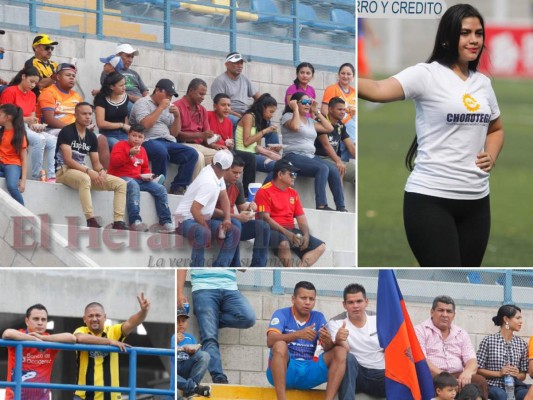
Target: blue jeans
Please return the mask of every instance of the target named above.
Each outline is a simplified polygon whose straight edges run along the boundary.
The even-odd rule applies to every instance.
[[[385,371],[383,370],[366,368],[360,365],[355,357],[352,353],[348,353],[346,364],[346,369],[344,377],[339,388],[338,395],[339,400],[355,400],[355,393],[364,393],[376,397],[385,398]]]
[[[43,162],[45,163],[44,168],[47,174],[47,178],[55,178],[55,150],[57,141],[57,137],[47,132],[38,133],[26,127],[27,139],[28,137],[29,151],[32,165],[31,172],[32,179],[38,180],[40,177],[40,172],[43,167]],[[44,160],[44,154],[46,150],[46,160]]]
[[[168,177],[167,168],[169,162],[179,165],[178,171],[171,184],[171,190],[181,187],[187,187],[191,182],[193,173],[198,157],[197,151],[193,148],[174,142],[169,141],[162,139],[146,140],[142,145],[146,149],[148,157],[151,162],[152,168],[152,172],[157,175],[163,175]]]
[[[505,390],[505,389],[498,387],[489,385],[489,398],[493,400],[506,400],[507,396]],[[515,400],[523,400],[529,389],[529,386],[525,385],[515,386]]]
[[[316,207],[321,207],[327,205],[326,188],[327,183],[333,195],[335,204],[338,209],[345,207],[344,197],[341,179],[337,167],[333,164],[329,163],[317,156],[311,158],[294,153],[290,153],[283,156],[284,158],[293,163],[295,167],[301,170],[297,173],[303,176],[314,177],[315,197]]]
[[[266,156],[259,154],[255,154],[256,162],[256,170],[268,173],[263,183],[265,183],[270,182],[273,178],[273,173],[272,173],[275,162],[276,161],[270,161],[269,163],[265,164]]]
[[[356,128],[355,117],[352,117],[346,124],[346,130],[350,137],[352,142],[355,143],[356,139]],[[341,141],[341,157],[342,161],[349,161],[352,157],[351,155],[344,144],[345,143]]]
[[[220,250],[211,267],[229,267],[234,257],[237,247],[238,249],[241,233],[239,227],[233,224],[230,230],[226,231],[226,235],[225,239],[218,239],[218,228],[222,221],[214,219],[208,220],[209,230],[192,219],[187,219],[182,222],[183,237],[187,238],[192,248],[190,267],[206,267],[205,262],[205,248],[209,247],[214,239],[218,241],[223,241],[220,245]]]
[[[24,201],[18,187],[19,181],[21,177],[22,167],[14,164],[4,164],[0,163],[0,177],[5,177],[7,189],[11,196],[18,202],[24,206]]]
[[[211,289],[193,290],[192,294],[193,300],[193,311],[197,319],[201,338],[202,350],[207,352],[211,357],[208,368],[214,382],[219,379],[228,379],[223,371],[220,352],[219,353],[218,333],[220,328],[229,328],[246,329],[251,327],[255,324],[256,318],[254,311],[247,299],[237,290]]]
[[[197,352],[190,356],[188,360],[182,361],[178,361],[177,376],[177,385],[178,389],[183,391],[185,396],[192,394],[197,384],[199,384],[203,378],[208,368],[210,356],[206,351],[198,350]]]
[[[128,139],[128,135],[124,130],[121,129],[117,130],[99,132],[107,138],[109,149],[111,151],[114,145],[120,141],[126,140]]]
[[[252,258],[251,260],[250,267],[265,267],[267,263],[270,235],[270,227],[264,220],[253,220],[243,223],[232,217],[232,224],[236,225],[241,231],[240,241],[254,239]],[[238,245],[231,266],[236,268],[241,267],[240,252],[240,248]]]
[[[154,198],[156,211],[161,225],[172,222],[171,214],[169,209],[167,192],[164,186],[152,181],[145,181],[141,179],[136,179],[129,177],[120,177],[127,182],[127,203],[128,219],[130,224],[134,223],[137,220],[143,220],[140,216],[140,191],[144,191],[150,193]]]

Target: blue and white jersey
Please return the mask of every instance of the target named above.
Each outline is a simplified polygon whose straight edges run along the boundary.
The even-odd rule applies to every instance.
[[[314,330],[318,332],[319,329],[327,323],[323,313],[316,311],[311,311],[309,318],[304,322],[297,321],[294,315],[293,308],[291,307],[287,307],[275,311],[271,319],[267,332],[274,331],[281,334],[287,334],[302,330],[306,328],[314,325]],[[317,344],[318,336],[313,342],[307,340],[299,339],[288,344],[289,355],[293,359],[312,360]]]

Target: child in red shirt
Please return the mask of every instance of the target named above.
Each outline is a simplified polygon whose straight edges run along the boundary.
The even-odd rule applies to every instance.
[[[128,140],[121,141],[114,145],[110,157],[109,168],[108,173],[115,176],[120,177],[127,182],[127,206],[130,229],[138,231],[146,231],[149,229],[142,222],[140,214],[140,191],[145,191],[150,193],[154,197],[156,209],[160,224],[159,231],[161,232],[170,233],[174,231],[171,215],[168,205],[168,198],[166,188],[161,184],[164,180],[164,176],[156,177],[151,173],[147,154],[145,149],[141,145],[144,140],[144,127],[141,125],[132,126],[128,134]]]

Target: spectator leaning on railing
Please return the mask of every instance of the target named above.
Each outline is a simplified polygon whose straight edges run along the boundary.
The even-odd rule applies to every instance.
[[[72,343],[76,343],[76,338],[70,333],[64,333],[50,334],[46,332],[46,328],[48,319],[48,312],[44,305],[40,304],[35,304],[27,309],[25,321],[26,329],[6,329],[2,335],[2,339],[6,339],[18,341],[38,341]],[[41,349],[27,347],[23,348],[22,377],[22,381],[26,383],[50,383],[50,380],[55,358],[59,350],[51,349]],[[22,388],[21,399],[44,400],[50,399],[50,390],[39,388]],[[15,347],[8,347],[8,358],[7,381],[11,382],[14,375],[15,359]],[[14,400],[14,394],[12,388],[6,388],[6,400]]]
[[[77,328],[74,333],[77,343],[115,346],[126,352],[126,347],[132,347],[123,342],[129,334],[135,330],[147,317],[150,307],[150,302],[142,293],[137,298],[141,310],[130,316],[128,320],[122,323],[105,327],[106,315],[103,305],[94,301],[85,307],[83,319],[85,326]],[[76,385],[89,385],[119,387],[119,366],[118,353],[97,353],[79,350],[76,357],[77,365],[77,374]],[[86,399],[97,400],[109,399],[103,392],[95,392],[87,395],[86,391],[79,390],[75,392],[74,400]],[[119,392],[111,392],[111,400],[120,400],[121,396]]]

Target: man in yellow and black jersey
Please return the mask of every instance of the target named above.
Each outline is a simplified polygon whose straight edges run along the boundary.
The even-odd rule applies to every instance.
[[[130,345],[123,343],[126,337],[146,319],[150,306],[149,300],[142,294],[137,297],[141,310],[130,316],[126,322],[105,327],[106,315],[104,308],[100,303],[94,302],[87,305],[85,309],[83,319],[85,326],[77,328],[74,333],[77,343],[84,344],[109,345],[119,347],[121,351],[125,351]],[[77,369],[77,385],[86,385],[119,387],[119,352],[108,353],[97,351],[80,351],[76,353]],[[121,400],[121,394],[117,392],[94,392],[77,390],[73,399],[94,400]]]
[[[54,41],[46,34],[39,34],[34,38],[32,47],[34,52],[34,56],[25,62],[25,68],[32,66],[36,68],[39,72],[41,79],[33,90],[38,98],[41,90],[51,85],[55,82],[55,75],[58,63],[50,60],[55,46],[59,43]]]

